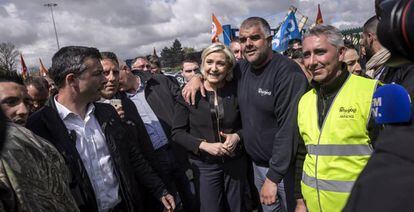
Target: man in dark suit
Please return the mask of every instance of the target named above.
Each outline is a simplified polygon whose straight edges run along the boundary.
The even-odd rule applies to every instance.
[[[101,90],[106,81],[100,61],[101,57],[99,51],[93,48],[74,46],[68,46],[60,49],[52,58],[52,66],[49,73],[59,90],[58,94],[50,99],[45,106],[30,117],[27,123],[27,127],[37,134],[49,140],[63,156],[71,172],[72,178],[70,184],[72,193],[81,211],[142,211],[142,204],[140,192],[137,188],[136,177],[143,184],[147,185],[152,193],[163,203],[167,211],[172,211],[175,207],[174,199],[168,192],[161,180],[153,171],[135,145],[131,145],[131,138],[123,126],[119,117],[114,109],[110,105],[93,102],[99,99]]]

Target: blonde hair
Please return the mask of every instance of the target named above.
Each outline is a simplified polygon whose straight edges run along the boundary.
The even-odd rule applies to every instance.
[[[216,52],[220,53],[224,53],[224,54],[226,58],[226,66],[227,70],[226,77],[225,76],[226,81],[231,81],[233,77],[233,69],[235,65],[236,61],[234,54],[232,53],[228,47],[221,43],[215,43],[204,49],[201,56],[202,58],[201,68],[201,72],[204,77],[204,65],[206,57],[212,53],[216,53]]]

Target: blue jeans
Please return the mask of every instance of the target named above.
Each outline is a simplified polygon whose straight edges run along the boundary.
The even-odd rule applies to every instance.
[[[266,205],[262,204],[262,206],[263,212],[286,212],[287,210],[287,205],[286,194],[285,190],[284,181],[282,180],[277,186],[277,199],[275,203],[271,205]],[[253,162],[254,178],[255,184],[259,194],[261,190],[265,180],[266,179],[266,175],[269,169],[269,168],[258,166],[254,163]]]

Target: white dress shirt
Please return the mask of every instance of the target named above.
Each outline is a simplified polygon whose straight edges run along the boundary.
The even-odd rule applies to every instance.
[[[74,131],[76,134],[76,147],[93,187],[97,201],[99,211],[107,211],[117,205],[121,200],[118,194],[119,188],[119,184],[114,172],[113,164],[106,142],[104,134],[94,114],[94,110],[95,108],[93,104],[89,104],[84,121],[79,115],[74,113],[54,99],[59,116],[60,116],[69,132]]]

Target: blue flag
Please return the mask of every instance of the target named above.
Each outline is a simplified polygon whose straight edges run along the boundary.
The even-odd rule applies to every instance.
[[[289,40],[294,39],[301,39],[301,31],[300,33],[298,27],[294,12],[290,12],[284,23],[281,25],[278,31],[274,36],[272,40],[272,50],[280,52],[284,51],[288,48],[288,44]]]
[[[231,42],[232,34],[231,25],[224,25],[222,26],[223,30],[223,41],[226,46],[229,46]]]

